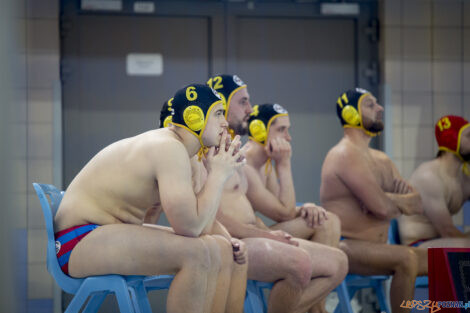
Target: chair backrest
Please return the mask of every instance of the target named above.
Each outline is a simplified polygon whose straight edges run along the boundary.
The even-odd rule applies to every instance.
[[[398,222],[396,219],[392,219],[390,223],[388,238],[390,244],[395,244],[399,245],[401,243],[400,239],[398,226]]]
[[[64,274],[59,265],[56,254],[54,230],[54,224],[53,220],[65,192],[58,190],[55,186],[46,184],[33,183],[34,188],[40,201],[45,221],[47,236],[47,268],[49,272],[54,278],[60,287],[66,292],[74,294],[78,289],[83,281],[83,279],[72,278]],[[48,199],[47,196],[49,196],[50,200]]]

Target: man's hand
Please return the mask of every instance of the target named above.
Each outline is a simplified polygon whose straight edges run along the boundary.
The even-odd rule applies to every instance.
[[[232,245],[234,261],[238,264],[245,264],[247,261],[248,257],[245,243],[242,241],[238,239],[232,237],[230,240]]]
[[[299,212],[301,217],[306,221],[308,227],[313,228],[323,225],[323,224],[327,219],[326,210],[323,208],[314,204],[315,203],[304,203],[300,208]]]
[[[402,196],[402,199],[399,200],[397,205],[402,213],[402,214],[407,215],[423,214],[424,211],[423,206],[422,200],[419,193],[415,191]]]
[[[393,193],[402,194],[406,194],[414,191],[412,187],[406,180],[399,178],[395,178],[393,181]]]
[[[299,243],[296,241],[292,240],[292,236],[286,232],[285,232],[281,230],[277,230],[273,231],[268,232],[273,236],[271,239],[275,240],[292,245],[297,246],[299,246]]]
[[[282,138],[275,138],[273,139],[268,141],[267,146],[266,144],[265,150],[269,158],[270,158],[276,162],[276,164],[277,164],[285,162],[290,162],[291,154],[291,146],[289,142]]]
[[[204,164],[208,172],[216,171],[220,175],[224,176],[228,179],[236,170],[245,164],[244,158],[241,154],[240,149],[241,144],[240,140],[240,136],[236,135],[233,141],[227,140],[227,131],[224,131],[221,138],[220,143],[218,148],[211,147],[204,160]]]

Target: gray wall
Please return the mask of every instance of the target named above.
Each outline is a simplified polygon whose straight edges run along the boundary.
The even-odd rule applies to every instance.
[[[21,56],[21,52],[24,47],[19,35],[25,24],[19,18],[21,11],[20,2],[0,0],[0,7],[0,134],[0,190],[2,202],[0,224],[0,278],[0,300],[2,312],[15,312],[20,310],[25,298],[24,290],[25,284],[25,253],[26,230],[18,223],[21,219],[23,210],[16,205],[24,202],[24,196],[17,193],[17,182],[24,177],[17,177],[23,173],[14,171],[15,153],[21,141],[15,124],[15,118],[18,107],[18,101],[24,92],[21,85],[25,78],[25,72],[16,68],[17,62]]]

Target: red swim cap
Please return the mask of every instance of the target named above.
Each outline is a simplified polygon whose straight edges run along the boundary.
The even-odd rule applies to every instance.
[[[470,126],[470,123],[465,119],[461,117],[452,115],[448,115],[439,119],[435,126],[435,134],[436,138],[439,148],[439,150],[452,152],[456,154],[461,158],[460,153],[460,142],[462,131],[466,128]]]

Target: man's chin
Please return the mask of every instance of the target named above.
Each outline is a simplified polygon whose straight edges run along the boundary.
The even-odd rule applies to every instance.
[[[384,123],[381,121],[375,121],[371,126],[366,128],[366,130],[372,133],[378,133],[383,131],[384,127]]]

